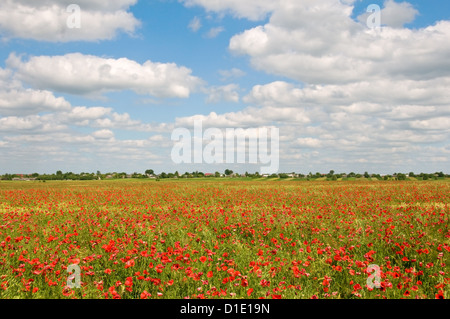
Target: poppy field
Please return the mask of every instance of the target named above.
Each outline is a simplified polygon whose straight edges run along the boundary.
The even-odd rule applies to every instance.
[[[325,182],[269,181],[130,181],[0,182],[0,299],[58,298],[121,299],[210,299],[214,298],[231,299],[307,299],[312,298],[421,299],[448,298],[450,294],[450,239],[449,222],[450,184],[446,181],[359,181]],[[67,285],[74,268],[70,265],[79,266],[80,287]],[[370,265],[378,266],[379,285],[369,285],[376,279]]]

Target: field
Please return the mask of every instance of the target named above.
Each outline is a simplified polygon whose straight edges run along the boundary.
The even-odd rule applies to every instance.
[[[209,181],[205,179],[185,181],[120,181],[0,182],[0,298],[95,298],[149,298],[170,299],[193,298],[285,298],[289,299],[324,298],[450,298],[450,238],[449,223],[450,183],[446,181],[329,182],[267,181]],[[77,281],[69,277],[68,266],[77,264],[80,271],[80,287],[66,286]]]

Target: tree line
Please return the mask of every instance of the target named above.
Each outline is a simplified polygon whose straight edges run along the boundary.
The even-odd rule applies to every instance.
[[[189,178],[234,178],[238,177],[255,178],[282,178],[280,179],[293,178],[307,180],[315,180],[319,179],[336,181],[337,180],[348,180],[366,178],[381,180],[405,180],[409,179],[422,180],[442,179],[450,176],[442,172],[414,174],[414,172],[404,173],[398,173],[383,175],[364,172],[363,174],[351,172],[349,173],[335,173],[334,169],[326,173],[322,173],[318,172],[305,174],[292,172],[293,173],[282,173],[267,175],[262,175],[258,172],[252,173],[247,172],[243,173],[234,172],[230,169],[226,169],[223,173],[217,171],[214,173],[205,173],[200,171],[180,173],[178,171],[168,173],[164,172],[156,174],[153,169],[148,169],[141,173],[135,172],[131,174],[124,172],[114,172],[102,173],[99,171],[90,173],[86,172],[77,173],[69,172],[64,173],[60,170],[52,174],[41,174],[37,173],[29,174],[8,174],[0,175],[0,180],[39,180],[43,181],[50,180],[89,180],[122,179],[130,178],[139,179],[152,179]]]

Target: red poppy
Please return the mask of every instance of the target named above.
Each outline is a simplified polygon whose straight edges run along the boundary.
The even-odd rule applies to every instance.
[[[436,295],[435,294],[435,299],[444,299],[444,292],[441,290],[440,289]]]

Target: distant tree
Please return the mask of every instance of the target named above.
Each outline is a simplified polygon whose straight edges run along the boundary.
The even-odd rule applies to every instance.
[[[366,178],[369,178],[370,176],[367,171],[364,173],[364,177]]]
[[[147,169],[145,172],[146,175],[153,175],[154,174],[154,170],[152,169]]]
[[[226,176],[228,176],[234,173],[233,172],[233,171],[229,169],[226,169],[224,173],[225,173]]]
[[[216,171],[215,174],[216,179],[217,178],[221,176],[220,172]]]

